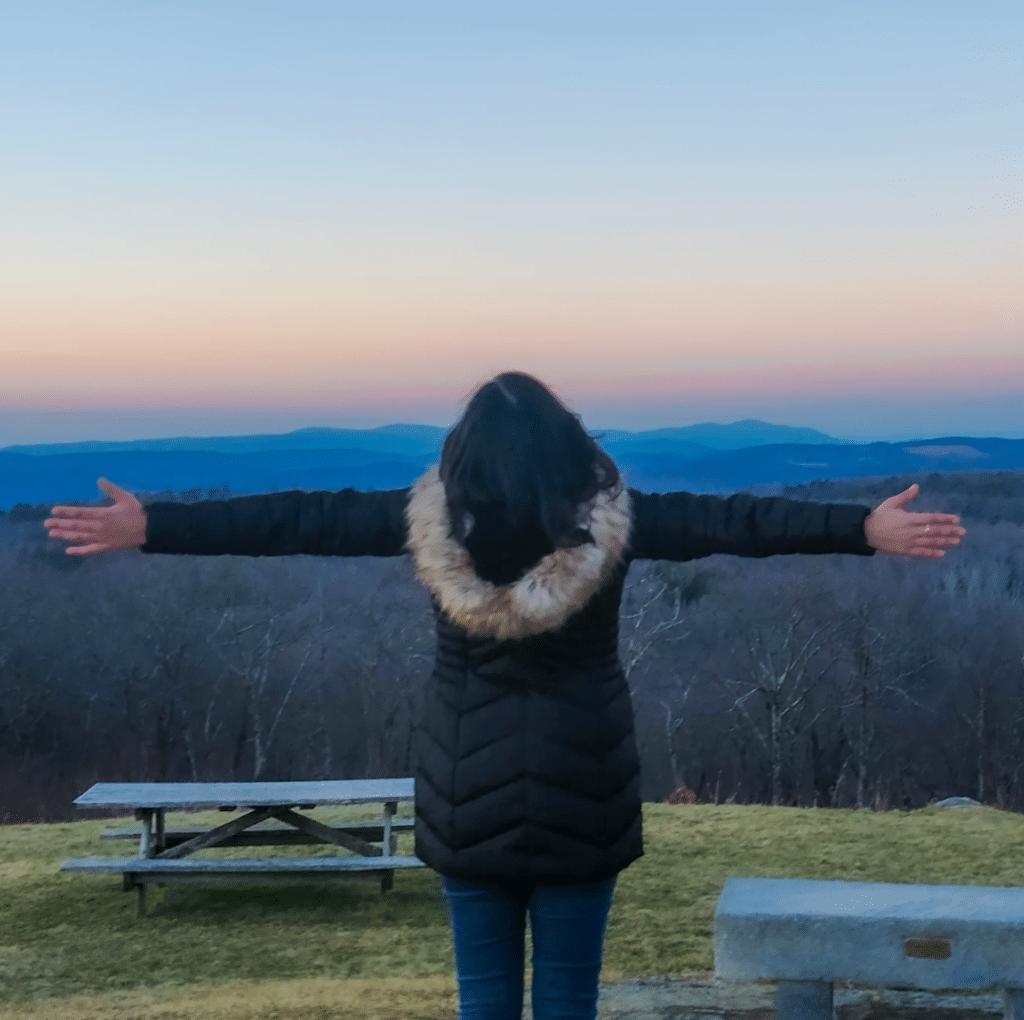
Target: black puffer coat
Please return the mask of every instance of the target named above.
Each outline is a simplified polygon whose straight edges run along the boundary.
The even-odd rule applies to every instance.
[[[820,504],[740,495],[724,498],[687,494],[603,493],[580,509],[580,520],[595,542],[543,556],[517,583],[494,586],[477,575],[466,548],[452,537],[443,488],[433,468],[411,489],[382,492],[292,492],[192,504],[158,503],[148,506],[146,553],[266,555],[414,555],[419,576],[431,592],[437,617],[437,660],[417,736],[415,853],[432,869],[451,877],[533,885],[588,883],[610,878],[643,854],[639,771],[630,695],[617,653],[619,602],[631,559],[689,560],[720,552],[752,557],[797,553],[874,553],[863,536],[867,507]]]

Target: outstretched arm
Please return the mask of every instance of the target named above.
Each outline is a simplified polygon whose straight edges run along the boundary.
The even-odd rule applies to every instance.
[[[632,557],[687,561],[720,552],[754,558],[783,554],[851,553],[870,556],[877,550],[896,555],[935,558],[942,557],[944,549],[956,546],[963,531],[955,515],[906,513],[902,508],[916,493],[915,486],[883,503],[874,513],[864,506],[796,501],[776,497],[760,498],[741,493],[727,498],[681,492],[662,494],[631,493],[634,518]]]
[[[142,552],[183,553],[198,555],[284,555],[300,553],[320,555],[398,555],[404,552],[406,533],[404,514],[409,490],[364,493],[349,489],[336,492],[289,492],[189,504],[162,502],[143,507],[132,495],[102,479],[99,486],[116,500],[111,508],[53,507],[53,516],[45,522],[53,538],[78,543],[65,551],[73,555],[89,555],[119,549],[141,548]]]

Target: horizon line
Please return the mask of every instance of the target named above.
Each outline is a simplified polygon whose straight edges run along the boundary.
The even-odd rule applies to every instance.
[[[617,433],[633,436],[641,436],[652,432],[683,431],[708,427],[727,428],[747,424],[797,431],[814,432],[829,441],[852,445],[876,442],[899,443],[944,439],[960,439],[983,440],[991,439],[1024,440],[1024,429],[1008,434],[972,434],[961,432],[895,432],[884,438],[879,438],[877,433],[846,433],[841,435],[823,432],[811,426],[780,425],[760,419],[746,418],[730,422],[707,421],[685,426],[664,426],[643,429],[605,428],[587,428],[588,435],[598,438],[607,433]],[[178,440],[203,440],[283,437],[305,432],[352,432],[369,433],[399,428],[422,429],[445,432],[455,426],[442,426],[411,422],[393,422],[382,425],[362,427],[320,425],[304,426],[282,432],[248,432],[195,435],[184,434],[156,436],[134,439],[89,439],[7,444],[0,447],[0,452],[88,444],[118,445],[140,442],[170,442]],[[803,443],[802,445],[829,445],[826,443]],[[781,445],[777,444],[753,444],[758,445]]]

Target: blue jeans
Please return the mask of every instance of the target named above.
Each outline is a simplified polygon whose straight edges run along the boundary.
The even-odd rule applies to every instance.
[[[520,1020],[523,1011],[526,913],[529,909],[533,948],[532,1008],[534,1020],[595,1020],[603,943],[616,877],[594,885],[574,885],[525,889],[519,895],[492,884],[442,877],[442,884],[452,923],[460,997],[460,1020]]]

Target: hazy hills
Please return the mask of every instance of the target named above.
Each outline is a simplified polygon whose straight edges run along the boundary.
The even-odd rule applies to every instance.
[[[269,451],[352,450],[391,455],[422,456],[438,452],[448,429],[433,426],[396,424],[367,430],[324,428],[306,428],[283,434],[218,437],[184,437],[113,442],[96,441],[58,444],[6,446],[0,449],[0,458],[9,452],[35,457],[48,457],[75,454],[98,453],[140,453],[173,452],[238,454]]]
[[[33,456],[50,456],[75,453],[192,451],[234,453],[276,450],[349,449],[416,456],[439,452],[448,428],[411,424],[393,424],[372,429],[306,428],[283,434],[218,437],[185,437],[114,442],[93,441],[72,443],[10,446],[0,448],[0,454],[10,452]],[[770,443],[833,443],[839,441],[814,429],[783,426],[748,419],[725,425],[713,423],[635,433],[619,430],[596,431],[608,444],[662,444],[666,442],[688,444],[703,449],[732,449]]]
[[[446,429],[422,425],[393,425],[367,430],[308,428],[285,434],[13,446],[0,449],[0,509],[8,510],[18,503],[34,504],[97,499],[96,477],[103,475],[130,491],[175,492],[229,488],[234,494],[293,489],[382,489],[406,486],[437,459]],[[801,483],[822,479],[972,470],[1024,470],[1024,440],[942,437],[906,442],[858,444],[841,441],[814,430],[748,420],[725,425],[709,424],[634,433],[612,430],[596,434],[634,487],[649,491],[680,489],[723,492],[756,485]]]

